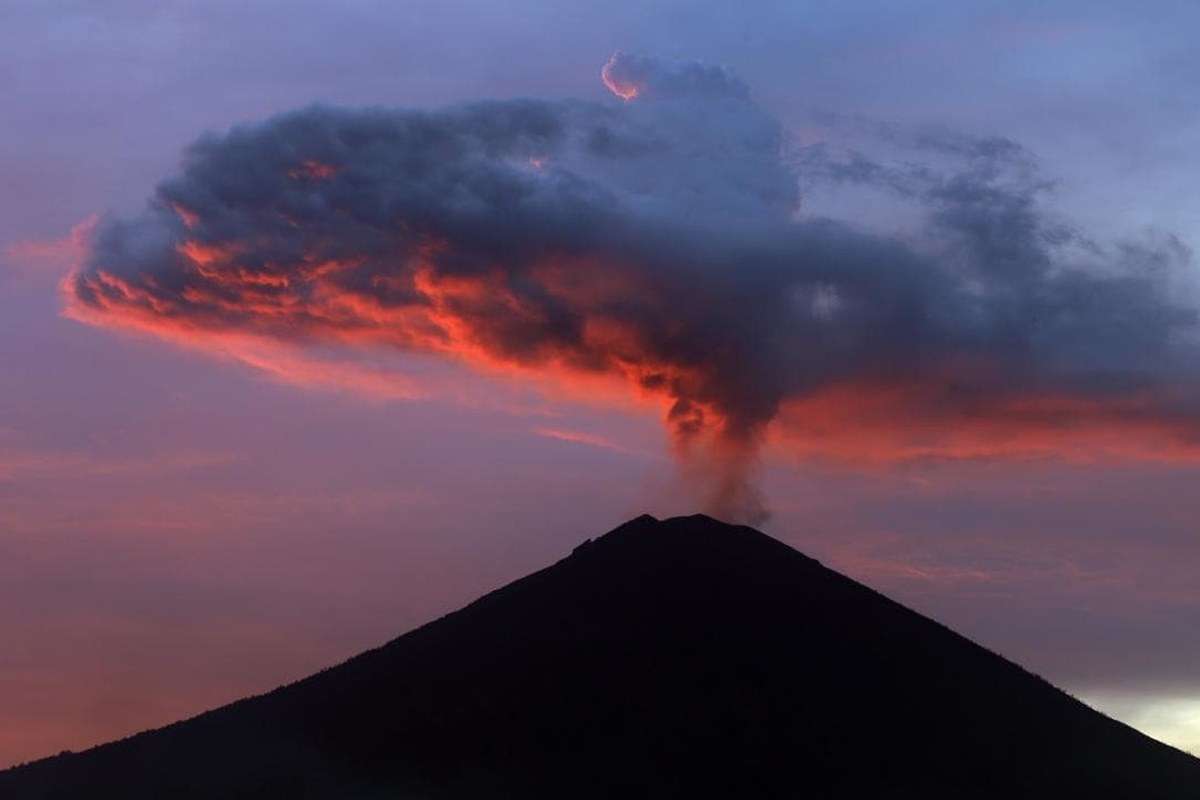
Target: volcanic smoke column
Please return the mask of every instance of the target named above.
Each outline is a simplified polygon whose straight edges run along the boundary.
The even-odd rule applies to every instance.
[[[1094,272],[1062,262],[1033,201],[1042,182],[1012,169],[1022,152],[998,147],[970,150],[964,170],[948,177],[919,171],[905,184],[883,169],[785,156],[784,133],[738,78],[721,67],[616,54],[601,73],[615,97],[609,102],[515,100],[487,101],[430,111],[312,107],[200,139],[185,152],[181,173],[161,184],[140,217],[101,221],[84,264],[64,285],[69,315],[96,325],[133,327],[197,345],[229,334],[285,342],[396,348],[524,374],[613,376],[666,401],[666,418],[686,473],[707,485],[713,513],[758,522],[765,512],[749,478],[768,428],[800,453],[823,450],[844,457],[912,446],[908,432],[919,426],[921,453],[963,447],[964,438],[1059,430],[1064,408],[1086,433],[1096,426],[1191,441],[1196,417],[1182,334],[1194,328],[1194,314],[1169,300],[1161,275],[1139,262],[1162,258],[1155,252]],[[797,163],[829,178],[893,183],[929,215],[921,247],[867,232],[851,222],[800,216]]]

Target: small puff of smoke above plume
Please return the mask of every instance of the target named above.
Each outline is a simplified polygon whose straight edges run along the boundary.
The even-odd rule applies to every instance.
[[[695,62],[667,62],[641,55],[617,52],[606,62],[601,72],[603,83],[616,95],[626,100],[637,98],[702,96],[709,99],[726,97],[745,101],[749,96],[748,87],[725,67]]]
[[[312,107],[201,139],[188,150],[181,174],[162,183],[143,216],[102,221],[85,264],[66,284],[70,313],[94,323],[133,326],[179,336],[232,331],[299,342],[354,343],[439,354],[488,367],[613,375],[667,400],[678,453],[712,486],[713,511],[730,518],[761,519],[762,503],[749,478],[769,425],[797,453],[840,457],[1022,452],[1043,439],[1116,430],[1189,449],[1197,424],[1189,336],[1195,315],[1169,297],[1164,276],[1174,251],[1072,247],[1072,236],[1045,220],[1036,203],[1044,186],[1020,147],[945,139],[920,144],[960,163],[956,171],[898,170],[862,157],[847,163],[817,149],[789,156],[778,121],[756,104],[743,83],[722,68],[618,54],[605,65],[602,79],[624,102],[495,100],[433,111]],[[799,178],[882,186],[921,210],[927,225],[911,242],[873,234],[861,224],[799,215]]]

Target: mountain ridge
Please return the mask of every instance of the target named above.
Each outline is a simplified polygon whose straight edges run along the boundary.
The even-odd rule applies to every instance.
[[[1030,672],[754,529],[698,515],[660,520],[643,515],[575,548],[568,556],[372,650],[285,686],[170,725],[101,746],[0,772],[0,796],[17,798],[96,797],[390,797],[689,796],[717,791],[762,797],[837,796],[883,791],[897,797],[1050,797],[1087,792],[1097,797],[1200,798],[1200,762],[1088,708]]]

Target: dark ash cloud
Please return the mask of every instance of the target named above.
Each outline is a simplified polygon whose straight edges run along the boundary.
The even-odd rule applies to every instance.
[[[879,450],[917,424],[927,453],[982,427],[991,435],[1122,429],[1190,447],[1196,433],[1194,308],[1172,292],[1174,274],[1190,256],[1177,242],[1100,246],[1043,212],[1042,199],[1048,186],[1030,155],[1010,141],[924,133],[906,142],[930,161],[893,163],[818,147],[792,152],[781,129],[738,79],[721,68],[618,55],[604,67],[603,79],[621,98],[605,104],[508,99],[433,110],[309,108],[199,139],[186,153],[181,174],[162,183],[143,216],[102,222],[87,262],[66,286],[72,314],[88,321],[199,336],[208,331],[235,331],[304,342],[351,342],[442,354],[472,363],[620,376],[642,391],[669,398],[667,417],[680,451],[710,481],[715,511],[753,519],[762,509],[749,480],[755,452],[774,421],[787,436],[846,440],[836,453]],[[830,183],[872,187],[917,210],[924,224],[907,236],[881,235],[855,219],[818,218],[801,212],[801,189]]]

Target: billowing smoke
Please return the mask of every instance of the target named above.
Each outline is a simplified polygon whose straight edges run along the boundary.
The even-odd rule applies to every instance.
[[[1019,453],[1033,440],[1074,432],[1106,443],[1144,440],[1175,452],[1190,450],[1199,419],[1193,380],[1195,313],[1171,293],[1173,269],[1188,256],[1178,244],[1101,246],[1044,217],[1038,203],[1046,186],[1027,153],[1007,140],[924,135],[909,142],[954,168],[886,164],[863,155],[789,146],[778,122],[754,102],[746,85],[721,68],[617,55],[603,68],[603,79],[616,96],[610,102],[507,100],[428,110],[309,108],[199,139],[186,153],[181,174],[161,184],[144,215],[101,222],[86,263],[66,283],[70,314],[100,324],[132,325],[183,337],[221,330],[316,344],[353,343],[446,355],[469,363],[623,377],[639,390],[668,398],[667,421],[687,470],[711,482],[713,511],[753,519],[763,510],[749,478],[768,428],[799,453],[859,456]],[[821,218],[801,211],[799,188],[830,183],[873,187],[918,213],[922,226],[902,236],[873,234],[862,220]]]

